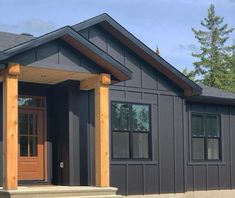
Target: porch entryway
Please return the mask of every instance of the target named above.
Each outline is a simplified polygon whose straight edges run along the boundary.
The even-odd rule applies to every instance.
[[[3,81],[3,148],[4,152],[3,159],[4,166],[3,173],[3,189],[9,191],[18,189],[18,181],[43,181],[47,182],[47,178],[46,174],[48,169],[46,160],[53,160],[53,168],[52,172],[54,181],[53,184],[74,185],[79,185],[79,171],[76,164],[83,160],[78,154],[80,148],[76,146],[79,145],[79,138],[80,131],[78,118],[83,119],[83,112],[81,112],[79,117],[79,103],[80,91],[87,94],[90,90],[94,90],[93,100],[94,108],[94,147],[95,154],[94,165],[94,174],[95,180],[93,184],[98,187],[109,187],[109,87],[111,83],[110,74],[93,74],[77,72],[55,71],[57,78],[50,82],[54,69],[42,69],[38,71],[36,68],[28,66],[21,66],[18,64],[8,64],[8,67],[2,71]],[[49,141],[45,135],[45,101],[38,95],[38,91],[33,88],[36,83],[40,87],[49,86],[52,93],[47,93],[51,100],[49,106],[51,114],[48,123],[51,127],[50,136],[52,139],[53,151],[50,156],[46,155],[46,146],[45,142]],[[33,90],[35,96],[19,96],[19,90],[18,86],[24,82],[28,86],[24,88]],[[27,91],[21,88],[21,93]],[[36,74],[35,79],[30,76]]]
[[[48,171],[48,177],[53,184],[71,185],[90,185],[105,188],[110,186],[110,179],[109,174],[110,170],[109,155],[109,85],[130,79],[132,72],[70,27],[65,27],[6,50],[0,53],[0,79],[2,80],[3,94],[2,93],[3,105],[2,111],[3,119],[3,141],[3,167],[1,164],[2,176],[0,181],[3,185],[3,190],[0,190],[1,195],[6,194],[10,197],[15,193],[25,198],[27,194],[33,193],[34,190],[20,190],[24,187],[18,187],[18,181],[22,179],[25,180],[46,180],[46,171]],[[48,152],[46,157],[39,142],[43,139],[38,125],[41,121],[39,111],[21,111],[18,107],[18,97],[19,91],[18,86],[23,83],[38,84],[45,86],[51,86],[55,88],[50,97],[50,104],[55,104],[49,106],[51,114],[47,116],[49,120],[47,128],[52,129],[47,135],[46,144]],[[87,131],[92,131],[92,141],[82,149],[78,147],[80,143],[86,142],[86,138],[80,141],[79,137],[81,130],[85,135]],[[35,121],[23,129],[18,130],[19,124],[19,120],[22,116]],[[88,169],[88,165],[90,170],[89,179],[83,183],[79,181],[80,174],[84,174],[84,169]],[[42,163],[43,158],[49,160],[48,164],[53,164],[51,171],[49,167],[44,166],[44,170],[40,168]],[[42,91],[41,88],[34,90],[34,86],[29,86],[36,96],[36,91]],[[40,170],[32,172],[32,162]],[[79,167],[82,160],[92,162],[92,165],[84,163]],[[35,192],[44,192],[44,185],[42,191],[39,190]],[[87,152],[93,153],[88,157]],[[82,100],[84,104],[78,105]],[[70,191],[75,190],[70,187]],[[61,197],[58,193],[56,197]]]

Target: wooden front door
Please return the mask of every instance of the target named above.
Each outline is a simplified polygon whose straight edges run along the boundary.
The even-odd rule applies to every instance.
[[[19,180],[45,180],[44,173],[44,127],[43,110],[35,109],[19,108],[19,164],[18,168],[19,174]]]

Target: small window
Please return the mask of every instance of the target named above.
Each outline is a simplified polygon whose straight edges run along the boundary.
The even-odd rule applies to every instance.
[[[18,99],[18,106],[31,107],[44,107],[44,102],[42,97],[34,97],[20,96]]]
[[[221,158],[220,154],[221,152],[221,146],[220,127],[219,116],[217,115],[199,114],[193,113],[191,117],[191,122],[192,144],[192,159],[195,161],[216,160],[220,160]]]
[[[149,159],[150,157],[150,115],[150,105],[140,104],[136,104],[116,102],[112,102],[111,113],[112,111],[112,159]]]

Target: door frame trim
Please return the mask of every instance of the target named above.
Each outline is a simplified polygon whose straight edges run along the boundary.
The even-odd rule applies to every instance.
[[[43,158],[44,164],[43,162],[44,168],[44,180],[41,181],[48,182],[48,162],[47,157],[48,159],[47,144],[47,101],[45,96],[30,95],[20,94],[19,93],[18,98],[23,97],[39,98],[42,99],[44,106],[45,107],[41,107],[23,106],[18,106],[18,109],[29,109],[42,111],[43,119],[42,117],[43,123],[43,127],[42,125],[43,133],[43,143],[44,141],[43,150]],[[37,180],[33,180],[31,181],[35,181]]]

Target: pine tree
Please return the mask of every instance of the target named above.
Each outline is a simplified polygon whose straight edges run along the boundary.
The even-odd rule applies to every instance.
[[[199,61],[193,63],[195,70],[195,75],[200,76],[202,83],[206,84],[206,85],[215,87],[223,89],[227,89],[227,86],[231,84],[232,77],[231,74],[231,70],[227,60],[231,54],[232,46],[226,46],[226,42],[227,42],[229,38],[229,34],[233,31],[233,28],[229,28],[228,25],[223,22],[224,18],[216,15],[215,13],[215,9],[213,4],[211,4],[208,10],[207,18],[204,18],[201,22],[202,27],[203,25],[204,30],[195,30],[193,27],[192,30],[200,45],[200,53],[192,53],[192,57],[193,56],[199,59]]]
[[[193,81],[197,81],[195,79],[195,72],[192,70],[188,70],[187,68],[183,68],[182,73],[191,80]]]
[[[228,58],[227,62],[228,66],[229,74],[227,82],[229,83],[231,83],[227,85],[226,90],[233,92],[235,92],[235,45],[233,45],[233,51],[232,53]]]

